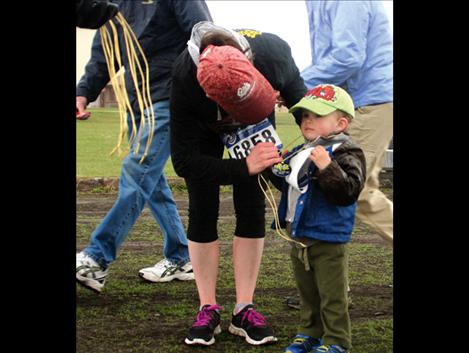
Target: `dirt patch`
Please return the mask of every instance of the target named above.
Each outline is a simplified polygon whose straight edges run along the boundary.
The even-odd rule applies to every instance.
[[[193,320],[198,303],[195,282],[173,282],[162,284],[144,282],[137,274],[140,268],[148,266],[162,258],[163,244],[161,232],[149,209],[145,208],[119,252],[119,259],[111,265],[109,278],[102,294],[98,295],[77,286],[77,353],[91,352],[102,353],[148,353],[163,352],[186,353],[190,351],[242,353],[279,352],[288,344],[299,322],[299,311],[288,307],[284,302],[286,297],[296,293],[288,256],[289,245],[270,230],[266,237],[264,254],[255,299],[261,311],[271,323],[279,339],[275,346],[251,347],[242,339],[227,333],[233,304],[236,300],[231,262],[232,248],[232,234],[235,222],[233,203],[231,193],[222,191],[220,199],[219,231],[221,247],[217,301],[226,307],[222,314],[222,333],[217,336],[215,345],[205,348],[188,348],[182,342]],[[355,250],[350,258],[351,268],[357,268],[360,274],[351,285],[351,300],[350,313],[353,331],[357,332],[353,338],[355,353],[392,352],[393,287],[383,283],[392,283],[392,247],[358,220],[354,229],[351,246]],[[117,198],[117,182],[103,179],[77,184],[77,251],[87,245],[90,233],[99,223]],[[188,201],[186,192],[175,192],[175,200],[183,222],[187,226],[187,216]],[[266,221],[272,219],[271,209],[267,209]],[[392,189],[382,189],[386,194],[392,197]],[[384,255],[388,261],[380,261]]]
[[[393,316],[393,288],[389,286],[371,286],[357,285],[352,287],[350,292],[351,304],[349,310],[350,316],[352,320],[365,319],[375,317],[388,318]]]
[[[116,177],[98,177],[92,178],[76,177],[76,187],[77,191],[82,192],[116,192],[118,189],[119,179]],[[393,188],[393,172],[394,171],[390,170],[380,172],[380,184],[382,188],[391,189]],[[177,177],[167,177],[168,183],[173,190],[180,190],[185,189],[185,183],[183,178]]]

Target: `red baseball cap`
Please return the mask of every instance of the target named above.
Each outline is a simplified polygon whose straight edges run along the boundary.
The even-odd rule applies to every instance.
[[[200,85],[208,97],[220,105],[232,118],[241,123],[249,125],[257,123],[265,118],[274,110],[276,101],[277,93],[263,75],[258,71],[241,51],[231,46],[218,46],[208,45],[200,56],[197,71],[197,78]]]

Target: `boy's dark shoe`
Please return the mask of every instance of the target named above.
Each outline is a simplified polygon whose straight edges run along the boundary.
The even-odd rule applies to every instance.
[[[195,320],[184,342],[189,345],[203,345],[207,346],[212,345],[215,341],[214,335],[221,333],[220,322],[220,316],[219,312],[221,307],[217,305],[204,305],[200,311],[198,312]]]
[[[249,344],[256,345],[260,345],[277,341],[277,339],[274,335],[273,330],[262,315],[256,312],[253,305],[248,305],[236,315],[233,315],[229,330],[230,333],[244,337]]]
[[[297,334],[294,339],[292,344],[291,344],[285,349],[284,353],[311,353],[312,350],[321,346],[322,340],[305,335],[301,334]]]

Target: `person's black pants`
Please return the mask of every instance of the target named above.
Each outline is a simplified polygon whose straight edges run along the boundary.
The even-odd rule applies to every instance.
[[[186,179],[186,183],[189,195],[189,222],[187,234],[188,239],[195,242],[205,243],[212,242],[218,239],[217,225],[219,209],[219,184],[210,183],[204,183],[196,182]],[[252,177],[246,182],[233,184],[233,197],[236,219],[236,224],[235,235],[239,237],[252,238],[263,238],[265,235],[265,198],[258,184],[258,175]]]

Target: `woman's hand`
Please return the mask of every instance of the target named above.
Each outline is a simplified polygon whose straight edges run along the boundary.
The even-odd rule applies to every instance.
[[[273,143],[269,142],[260,142],[254,146],[251,150],[249,155],[246,159],[246,163],[249,171],[249,175],[253,175],[257,174],[261,172],[267,168],[277,163],[281,163],[283,159],[279,155],[278,151],[276,147]]]

